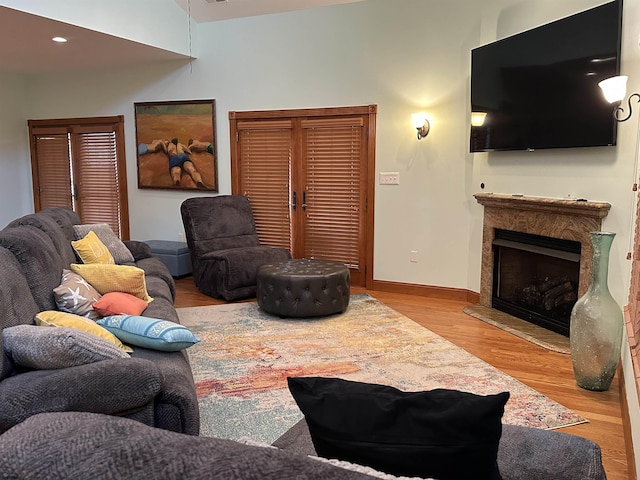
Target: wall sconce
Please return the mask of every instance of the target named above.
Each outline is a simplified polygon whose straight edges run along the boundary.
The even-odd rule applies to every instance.
[[[484,124],[487,114],[486,112],[472,112],[471,115],[471,125],[474,127],[480,127]]]
[[[418,140],[419,140],[427,136],[430,130],[430,124],[425,114],[423,113],[413,113],[412,116],[413,125],[417,130],[417,136]]]
[[[610,103],[622,101],[626,95],[626,86],[628,78],[627,76],[617,76],[615,77],[611,77],[600,82],[598,84],[602,90],[606,100]],[[627,103],[628,113],[624,117],[625,109],[622,107],[618,106],[615,110],[613,115],[617,122],[622,122],[627,121],[632,115],[631,99],[635,98],[637,102],[640,102],[640,94],[634,93],[628,97]]]
[[[626,91],[628,76],[616,76],[605,79],[598,83],[603,92],[605,99],[610,103],[621,102],[626,95]],[[639,161],[638,154],[638,150],[640,142],[640,125],[636,137],[635,155],[634,159],[632,191],[635,193],[632,199],[632,208],[631,206],[632,218],[631,225],[635,225],[637,221],[635,214],[640,211],[640,205],[636,206],[635,194],[638,190],[638,167]],[[634,97],[640,104],[640,94],[634,93],[628,97],[627,102],[628,113],[625,115],[625,109],[619,105],[614,111],[612,115],[617,122],[625,122],[632,116],[632,108],[631,101]],[[632,228],[629,237],[628,253],[626,259],[632,260],[633,242],[633,232],[636,228]],[[637,209],[634,213],[634,207]]]

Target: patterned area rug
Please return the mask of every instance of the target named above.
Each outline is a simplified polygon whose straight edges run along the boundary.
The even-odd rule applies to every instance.
[[[503,423],[547,429],[557,428],[587,422],[582,417],[502,372],[367,295],[352,295],[348,310],[343,314],[314,319],[281,319],[262,312],[255,302],[178,309],[180,321],[197,335],[201,342],[189,348],[188,352],[195,378],[201,412],[201,435],[233,439],[247,437],[260,442],[271,443],[301,419],[302,415],[287,389],[286,376],[333,376],[351,380],[390,385],[405,391],[415,391],[439,388],[457,389],[483,395],[509,391],[511,395],[503,419]]]

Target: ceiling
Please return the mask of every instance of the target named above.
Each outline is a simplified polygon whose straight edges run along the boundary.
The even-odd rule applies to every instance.
[[[223,20],[234,18],[262,15],[297,10],[320,7],[339,4],[350,3],[363,0],[175,0],[185,11],[189,12],[192,18],[197,22],[207,22]]]
[[[186,57],[179,54],[87,29],[5,7],[0,7],[0,72],[27,74],[38,74],[119,66],[136,63],[178,59]],[[59,44],[50,40],[55,36],[62,36],[68,39],[67,43]],[[86,48],[89,44],[90,50]]]
[[[23,74],[39,74],[110,67],[188,58],[180,54],[142,44],[69,24],[30,14],[6,7],[0,7],[0,72]],[[353,2],[362,0],[175,0],[177,4],[187,12],[195,22],[201,23],[250,16],[260,15]],[[62,36],[70,40],[64,44],[57,44],[50,39],[55,36]],[[86,46],[91,45],[89,56]]]

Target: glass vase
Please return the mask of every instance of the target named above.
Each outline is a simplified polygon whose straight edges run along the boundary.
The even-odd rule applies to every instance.
[[[575,304],[571,312],[570,327],[570,348],[574,374],[578,386],[591,391],[605,391],[609,389],[616,371],[620,356],[623,334],[623,315],[622,310],[610,293],[608,287],[608,269],[610,248],[616,233],[604,232],[590,232],[593,251],[591,281],[587,291]]]

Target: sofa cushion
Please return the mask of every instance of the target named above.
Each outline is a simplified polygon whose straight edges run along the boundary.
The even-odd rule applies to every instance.
[[[145,273],[145,277],[148,281],[152,278],[156,278],[162,282],[163,286],[168,287],[169,293],[169,297],[172,301],[175,300],[175,282],[170,272],[165,264],[157,257],[152,256],[150,257],[141,259],[135,262],[135,266],[142,269]],[[153,294],[149,294],[155,298]]]
[[[143,316],[125,315],[114,315],[105,317],[97,321],[98,325],[102,326],[124,342],[133,345],[161,351],[177,351],[191,346],[200,341],[190,330],[180,324],[165,320]]]
[[[71,242],[73,248],[76,254],[83,264],[88,264],[92,263],[109,264],[114,264],[115,262],[113,257],[110,252],[104,244],[92,230],[88,234],[81,239]]]
[[[115,358],[128,357],[129,355],[109,341],[83,331],[71,328],[45,328],[33,325],[19,325],[4,329],[2,333],[4,341],[4,350],[13,360],[16,365],[33,369],[54,369],[65,368]]]
[[[59,223],[60,217],[68,215],[67,209],[61,208],[56,209],[46,209],[36,214],[29,214],[14,220],[7,225],[9,227],[24,225],[29,225],[37,228],[47,235],[54,245],[56,250],[61,257],[66,267],[75,260],[75,256],[70,244],[70,241],[74,238],[68,236],[67,225]],[[69,229],[72,226],[68,225]]]
[[[113,231],[109,225],[105,223],[100,223],[98,224],[94,224],[74,225],[74,235],[77,240],[84,238],[90,231],[93,231],[110,252],[116,264],[120,264],[129,263],[134,261],[134,257],[126,246]]]
[[[93,310],[93,304],[101,298],[100,293],[79,275],[69,270],[64,269],[62,275],[61,284],[53,290],[56,303],[58,310],[65,312],[71,313],[93,319],[98,318],[100,315]]]
[[[505,480],[606,480],[606,475],[602,463],[601,449],[595,442],[581,437],[556,431],[504,424],[498,452],[498,463],[500,472]],[[306,422],[302,419],[274,442],[273,446],[301,455],[316,455]]]
[[[139,315],[147,308],[148,303],[141,299],[130,294],[122,292],[109,292],[103,296],[93,304],[93,308],[96,313],[102,316],[118,315],[122,314],[135,315]]]
[[[123,292],[131,294],[148,302],[153,301],[146,289],[145,275],[142,269],[132,266],[104,264],[71,264],[71,270],[81,276],[95,288],[99,293],[104,294],[115,291]]]
[[[64,262],[50,238],[42,231],[35,227],[28,225],[4,228],[0,233],[0,246],[11,251],[19,263],[32,295],[40,310],[50,310],[56,308],[53,289],[60,284]]]
[[[0,247],[0,330],[13,326],[23,324],[33,324],[33,319],[39,308],[32,296],[20,265],[15,257],[9,250]],[[12,374],[14,367],[12,359],[4,354],[2,347],[3,337],[0,333],[0,380]]]
[[[334,378],[307,377],[288,379],[289,389],[305,417],[318,455],[368,466],[390,474],[423,477],[434,477],[440,480],[456,480],[468,478],[490,480],[501,479],[496,461],[502,427],[501,420],[510,393],[504,392],[496,395],[480,396],[469,393],[442,389],[420,392],[404,392],[389,386],[355,382]]]
[[[68,313],[55,311],[44,311],[38,313],[35,317],[35,323],[40,326],[45,327],[61,327],[74,328],[99,337],[110,342],[125,352],[132,352],[131,348],[125,345],[109,331],[92,321],[80,316]]]

